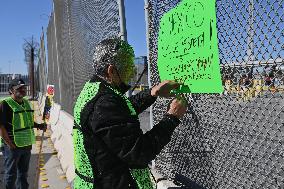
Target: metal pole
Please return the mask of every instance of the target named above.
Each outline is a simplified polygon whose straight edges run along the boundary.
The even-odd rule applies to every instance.
[[[62,92],[61,87],[61,79],[59,62],[58,53],[58,49],[57,34],[56,24],[56,20],[55,16],[56,17],[55,11],[54,0],[53,2],[53,10],[54,16],[53,14],[54,18],[54,24],[55,36],[56,52],[57,65],[58,69],[58,74],[59,84],[58,82],[59,90],[59,102],[57,103],[61,104],[62,100],[61,93]]]
[[[47,75],[46,60],[46,53],[45,44],[44,40],[45,41],[44,29],[42,26],[42,59],[43,57],[42,64],[42,70],[44,77],[43,75],[42,88],[42,93],[44,94],[46,93],[47,81]]]
[[[127,37],[126,20],[125,13],[125,9],[124,0],[118,0],[119,13],[120,19],[120,38],[125,41],[128,42]],[[126,94],[127,96],[128,97],[132,96],[131,90],[128,90]]]
[[[150,7],[149,0],[146,0],[144,1],[145,5],[144,7],[145,11],[145,15],[146,31],[146,39],[147,51],[147,55],[148,73],[148,82],[149,90],[152,86],[151,81],[151,73],[150,66],[151,68],[150,53],[150,38],[149,33],[150,33],[149,16],[149,11]],[[151,106],[150,109],[150,129],[154,128],[153,127],[153,106]],[[153,159],[152,164],[152,168],[155,168],[155,162]]]
[[[148,83],[150,89],[152,86],[150,76],[150,51],[149,32],[150,31],[149,26],[149,0],[145,0],[145,8],[144,6],[145,11],[145,15],[146,31],[146,39],[147,51],[147,55],[148,71]]]
[[[251,62],[253,63],[255,58],[254,57],[254,0],[250,0],[249,3],[249,16],[248,33],[248,48],[247,52],[248,60],[249,64]]]
[[[127,42],[127,33],[126,24],[125,9],[124,0],[118,0],[119,13],[120,19],[120,35],[121,39]]]
[[[31,51],[31,57],[30,68],[30,72],[31,76],[30,74],[31,90],[32,100],[34,100],[35,96],[35,89],[34,74],[34,49],[32,46]]]
[[[69,42],[70,53],[70,57],[72,65],[72,77],[73,87],[72,85],[73,89],[73,95],[72,97],[74,101],[75,99],[74,100],[75,96],[75,80],[74,65],[73,54],[72,47],[72,43],[71,39],[72,41],[71,32],[70,19],[71,15],[70,10],[69,2],[68,0],[66,1],[67,7],[67,12],[68,26]]]

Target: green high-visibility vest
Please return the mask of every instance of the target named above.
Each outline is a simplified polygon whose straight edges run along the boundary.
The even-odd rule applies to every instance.
[[[3,100],[9,105],[13,112],[12,125],[13,129],[12,130],[13,132],[14,142],[17,147],[23,147],[31,145],[35,143],[35,136],[33,128],[34,126],[34,120],[33,111],[28,101],[29,100],[23,99],[23,105],[18,104],[12,97]]]
[[[90,161],[87,156],[84,144],[84,139],[82,131],[79,129],[74,129],[73,132],[74,154],[75,169],[81,176],[89,178],[88,180],[93,180],[94,178],[93,170]],[[87,82],[84,87],[79,96],[75,104],[74,111],[74,121],[76,125],[82,128],[80,124],[80,116],[81,112],[87,103],[94,98],[98,91],[101,83],[99,82],[94,83],[92,82]],[[143,169],[133,169],[129,170],[133,178],[137,184],[139,189],[154,189],[154,182],[151,178],[151,174],[149,168]],[[92,182],[87,181],[83,179],[78,176],[76,176],[74,180],[74,189],[80,189],[82,188],[87,189],[91,189],[95,187]],[[137,114],[132,104],[128,98],[115,89],[107,86],[117,94],[123,98],[127,104],[132,116]]]

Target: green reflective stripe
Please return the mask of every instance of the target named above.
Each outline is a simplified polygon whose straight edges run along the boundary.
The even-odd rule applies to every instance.
[[[149,168],[144,168],[146,169],[134,169],[130,170],[130,172],[132,176],[135,180],[137,184],[139,189],[154,189],[154,181],[150,178],[152,178],[151,175]]]
[[[126,102],[130,111],[131,115],[137,115],[137,114],[132,104],[126,95],[123,94],[116,89],[113,88],[109,86],[106,86],[113,91],[118,95],[123,98]]]
[[[76,129],[74,129],[73,132],[73,141],[75,149],[74,150],[75,154],[74,155],[74,161],[76,169],[83,175],[87,177],[93,178],[93,172],[92,167],[87,155],[86,150],[84,146],[84,142],[83,135],[80,130]]]
[[[87,177],[94,178],[93,170],[84,145],[84,136],[82,132],[78,129],[74,128],[73,131],[74,156],[75,169],[81,174]],[[74,122],[79,126],[77,127],[82,127],[80,124],[80,118],[81,112],[87,103],[93,99],[96,95],[98,91],[100,86],[100,82],[92,83],[94,82],[87,82],[84,86],[75,104],[74,109]],[[74,189],[89,188],[93,188],[93,184],[85,181],[77,176],[76,176],[74,180]]]
[[[131,115],[137,115],[137,114],[132,104],[128,98],[126,96],[126,99],[125,99],[131,113]]]
[[[35,141],[35,137],[33,129],[34,122],[32,110],[28,100],[24,99],[23,98],[24,105],[22,106],[15,102],[11,97],[6,99],[5,100],[9,106],[10,106],[13,111],[12,123],[14,139],[14,143],[15,143],[17,147],[22,147],[31,145],[36,142]]]
[[[19,114],[20,120],[20,126],[21,128],[25,128],[26,123],[25,122],[24,118],[23,117],[23,113],[21,113]],[[16,129],[15,128],[15,130],[16,130]]]
[[[97,94],[100,84],[99,82],[95,83],[87,82],[83,88],[75,104],[74,111],[74,119],[77,124],[80,125],[80,114],[85,105]]]
[[[87,182],[82,179],[78,176],[76,176],[74,180],[74,183],[73,188],[76,189],[92,189],[94,188],[94,184],[89,182]]]
[[[0,147],[2,147],[4,143],[3,139],[2,138],[1,136],[0,139]]]

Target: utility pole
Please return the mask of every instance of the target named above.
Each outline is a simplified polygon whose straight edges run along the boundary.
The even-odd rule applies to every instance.
[[[30,94],[32,99],[36,98],[35,97],[35,88],[34,66],[35,54],[37,47],[38,49],[38,44],[34,39],[32,35],[32,38],[28,40],[28,41],[24,39],[25,41],[23,48],[25,52],[25,60],[28,65],[29,76],[30,84]]]
[[[150,15],[149,11],[151,7],[149,0],[144,0],[145,6],[144,5],[145,12],[145,16],[146,30],[146,34],[147,52],[147,61],[148,67],[147,65],[148,73],[148,82],[149,90],[152,86],[150,76],[151,76],[151,72],[150,67],[151,69],[150,62],[151,64],[150,53],[150,20]],[[153,106],[150,106],[150,129],[152,129],[154,124],[153,123]],[[155,168],[155,160],[153,160],[152,163],[152,168]]]
[[[120,38],[125,41],[128,42],[127,39],[127,33],[126,24],[125,9],[124,0],[118,0],[119,13],[120,19]],[[125,94],[129,97],[132,96],[131,90],[128,90],[127,94]]]
[[[35,88],[34,84],[35,86],[34,79],[34,49],[35,51],[34,47],[31,47],[31,54],[30,61],[31,59],[30,64],[30,83],[31,83],[30,85],[32,98],[34,101],[35,95]]]
[[[254,25],[254,0],[250,0],[249,3],[249,12],[248,35],[248,45],[247,54],[248,58],[247,58],[248,63],[254,63],[255,58],[254,55],[254,36],[255,32]]]
[[[54,28],[55,32],[54,32],[56,53],[56,60],[58,72],[58,82],[59,92],[58,91],[59,98],[59,102],[57,103],[62,104],[62,96],[61,79],[62,79],[61,76],[61,72],[59,59],[58,50],[58,42],[57,29],[56,18],[55,7],[55,3],[53,0],[53,17],[54,21],[53,19]]]
[[[146,38],[147,52],[147,56],[148,72],[148,83],[150,89],[152,87],[150,77],[150,41],[149,37],[150,38],[149,34],[150,30],[149,19],[149,9],[150,7],[149,0],[144,0],[145,4],[144,8],[145,10],[145,15],[146,31]]]
[[[127,33],[126,24],[125,9],[124,0],[118,0],[119,13],[120,19],[120,35],[121,39],[127,42]]]
[[[245,73],[247,74],[247,78],[252,79],[253,72],[254,66],[253,67],[255,59],[254,54],[254,36],[255,32],[254,25],[254,0],[250,0],[249,3],[249,15],[248,38],[248,48],[247,52],[248,60],[247,60],[249,64],[252,64],[252,66],[249,71],[249,72]]]

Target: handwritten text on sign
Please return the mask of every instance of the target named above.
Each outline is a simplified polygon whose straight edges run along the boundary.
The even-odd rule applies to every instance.
[[[161,80],[176,80],[189,87],[186,89],[182,89],[178,92],[207,93],[221,93],[223,89],[221,81],[217,40],[216,17],[215,2],[214,0],[209,1],[205,0],[183,0],[177,7],[171,10],[163,16],[161,20],[158,41],[158,68]]]

